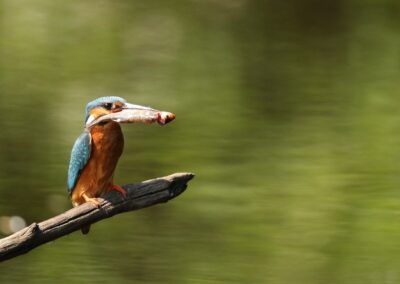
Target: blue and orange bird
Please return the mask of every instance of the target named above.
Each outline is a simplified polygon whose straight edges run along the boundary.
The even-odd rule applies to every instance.
[[[86,114],[84,131],[76,140],[72,150],[68,173],[67,187],[73,205],[77,206],[86,202],[90,202],[99,208],[100,204],[97,198],[113,190],[119,191],[125,198],[127,193],[122,187],[114,184],[113,178],[115,169],[124,147],[124,138],[121,129],[120,123],[142,122],[147,123],[157,122],[160,124],[165,124],[174,119],[175,115],[171,113],[159,111],[151,108],[127,103],[123,98],[112,96],[99,98],[87,104],[86,109]],[[81,229],[83,234],[88,234],[90,227],[88,226]]]

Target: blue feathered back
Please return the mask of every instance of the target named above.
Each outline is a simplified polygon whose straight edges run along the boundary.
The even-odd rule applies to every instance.
[[[68,178],[67,183],[68,193],[71,194],[73,189],[75,186],[83,169],[86,165],[90,157],[91,153],[91,136],[89,131],[85,130],[77,139],[74,144],[71,154],[71,157],[68,172]]]

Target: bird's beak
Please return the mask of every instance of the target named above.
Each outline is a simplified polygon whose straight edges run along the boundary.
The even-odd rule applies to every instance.
[[[158,111],[150,107],[138,105],[134,104],[126,103],[125,104],[122,108],[122,110],[136,110],[153,111]]]
[[[106,115],[104,115],[85,125],[89,128],[101,122],[108,120],[112,120],[119,123],[138,123],[138,122],[150,124],[156,122],[162,125],[166,124],[175,119],[175,114],[169,112],[161,111],[148,107],[129,103],[125,103],[123,107],[112,112]]]

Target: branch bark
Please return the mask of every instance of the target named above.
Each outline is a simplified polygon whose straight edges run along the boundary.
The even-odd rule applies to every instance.
[[[136,184],[132,184],[124,185],[123,188],[127,190],[128,195],[124,200],[119,193],[113,191],[99,200],[101,204],[100,208],[96,208],[93,204],[86,203],[71,209],[61,214],[39,223],[34,223],[27,227],[11,235],[0,240],[0,262],[28,252],[34,248],[75,231],[86,225],[92,224],[121,213],[140,209],[165,202],[176,197],[186,190],[187,184],[194,176],[192,173],[176,173],[171,175],[146,181]]]

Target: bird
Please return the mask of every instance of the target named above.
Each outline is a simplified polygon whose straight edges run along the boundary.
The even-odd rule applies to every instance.
[[[174,114],[167,112],[163,112],[147,107],[128,103],[125,99],[115,96],[107,96],[98,98],[90,102],[86,106],[84,128],[83,132],[76,140],[72,149],[68,170],[67,185],[68,193],[74,207],[78,206],[84,203],[88,202],[92,204],[96,207],[100,207],[100,203],[97,199],[113,190],[117,191],[125,198],[128,192],[120,186],[115,184],[113,180],[116,167],[119,159],[123,152],[124,146],[124,137],[121,128],[120,123],[142,122],[147,123],[157,122],[162,125],[167,123],[175,118]],[[80,229],[84,235],[90,231],[90,225],[86,225]]]

